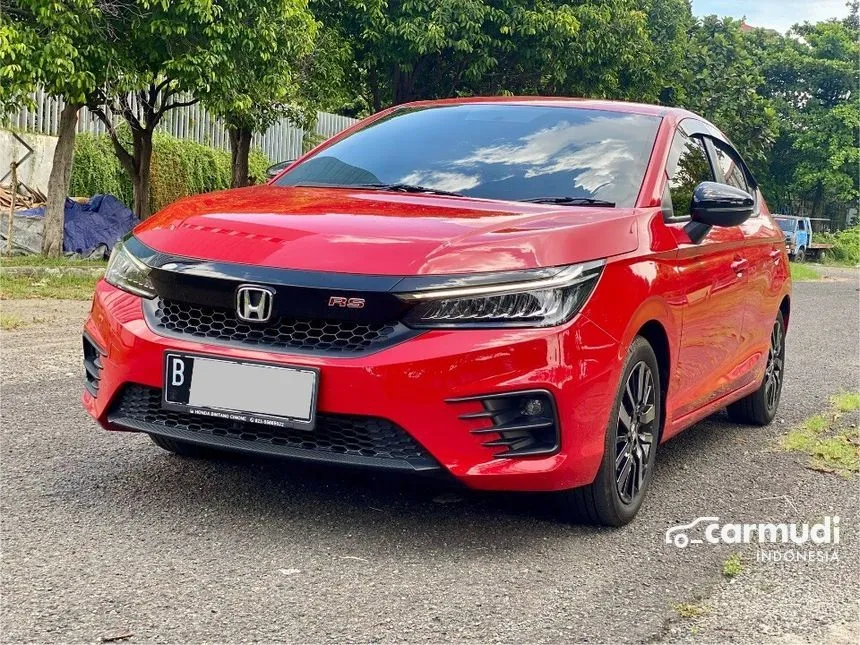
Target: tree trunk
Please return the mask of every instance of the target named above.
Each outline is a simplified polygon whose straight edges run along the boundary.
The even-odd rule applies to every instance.
[[[153,129],[148,127],[146,128],[132,130],[133,140],[134,173],[132,177],[133,191],[133,209],[136,216],[142,220],[151,216],[151,199],[150,190]]]
[[[249,153],[252,134],[251,130],[243,128],[230,128],[229,133],[231,149],[231,187],[236,188],[244,187],[249,185]]]
[[[414,100],[414,70],[404,71],[400,69],[399,65],[396,65],[393,72],[393,84],[395,89],[394,96],[394,104],[397,105]]]
[[[42,249],[44,256],[59,257],[63,251],[64,227],[64,209],[69,187],[73,158],[78,114],[81,104],[67,103],[61,112],[58,130],[58,138],[54,154],[52,168],[49,179],[47,199],[45,210]]]
[[[373,62],[368,71],[368,82],[371,92],[371,100],[373,112],[379,112],[382,108],[381,92],[380,89],[378,71],[376,62]]]

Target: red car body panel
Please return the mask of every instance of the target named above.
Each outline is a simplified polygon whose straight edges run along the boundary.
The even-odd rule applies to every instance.
[[[660,202],[667,180],[665,166],[675,128],[691,113],[657,107],[597,101],[575,101],[577,107],[653,114],[663,116],[635,209],[576,208],[476,199],[330,188],[257,187],[202,195],[177,202],[135,228],[135,237],[154,250],[182,257],[309,271],[398,276],[438,275],[527,269],[606,259],[605,268],[587,304],[568,322],[555,328],[431,330],[378,352],[353,358],[295,355],[160,336],[143,319],[141,299],[100,281],[85,331],[106,354],[98,396],[83,394],[84,407],[105,427],[112,398],[125,382],[162,388],[164,351],[168,349],[320,368],[321,375],[318,407],[320,411],[384,417],[402,426],[453,475],[475,489],[558,490],[588,484],[595,478],[603,454],[605,434],[628,346],[643,329],[659,330],[666,342],[668,380],[662,441],[758,387],[764,374],[771,324],[782,305],[785,312],[790,289],[784,239],[759,195],[762,212],[738,227],[713,228],[701,243],[694,245],[681,224],[664,220]],[[449,399],[536,388],[554,394],[561,426],[561,449],[546,457],[498,459],[473,430],[487,423],[485,419],[461,419],[459,415],[480,410],[478,402],[451,403]],[[570,99],[463,99],[541,104],[574,104]],[[319,148],[349,135],[350,129]]]
[[[262,186],[219,192],[178,201],[139,226],[134,233],[144,244],[161,251],[186,257],[246,264],[251,257],[256,265],[303,270],[352,273],[361,266],[361,273],[375,275],[420,275],[517,270],[559,265],[634,251],[637,247],[636,219],[632,209],[579,209],[573,214],[570,208],[490,200],[375,192],[335,188],[293,188]]]

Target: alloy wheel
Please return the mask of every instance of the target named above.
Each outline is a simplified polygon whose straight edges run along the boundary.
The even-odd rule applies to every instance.
[[[656,399],[652,370],[645,362],[641,361],[634,366],[629,375],[621,398],[616,429],[616,443],[615,472],[616,487],[620,500],[625,504],[631,504],[642,489],[648,475],[649,459],[654,446],[656,424],[657,420]]]
[[[783,347],[784,340],[782,326],[779,320],[776,320],[773,325],[765,375],[765,401],[769,410],[773,410],[778,403],[782,385],[784,356]]]

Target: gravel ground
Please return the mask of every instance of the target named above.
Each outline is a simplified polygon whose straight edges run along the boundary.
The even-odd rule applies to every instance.
[[[145,436],[101,432],[80,407],[79,331],[88,303],[39,303],[52,311],[50,320],[0,335],[2,343],[2,606],[0,642],[89,642],[132,634],[125,642],[397,641],[520,642],[857,642],[860,587],[858,482],[805,469],[801,457],[777,449],[780,434],[827,406],[831,393],[858,388],[858,272],[828,270],[829,281],[797,284],[788,339],[787,378],[778,422],[765,429],[734,426],[720,413],[661,447],[654,485],[638,519],[626,528],[611,530],[559,524],[541,498],[525,495],[452,494],[427,480],[271,462],[185,460],[157,449]],[[694,545],[681,551],[663,543],[666,528],[711,514],[729,521],[801,521],[839,514],[842,528],[838,562],[760,563],[752,547]],[[744,571],[730,581],[721,574],[724,560],[740,550]],[[700,617],[683,617],[674,609],[680,602],[701,609]],[[28,310],[35,302],[4,302],[2,311]]]

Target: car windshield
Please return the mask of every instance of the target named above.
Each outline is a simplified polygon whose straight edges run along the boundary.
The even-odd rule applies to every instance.
[[[655,116],[580,108],[494,104],[467,104],[399,110],[319,152],[278,179],[277,186],[313,185],[382,188],[397,184],[399,189],[426,188],[474,197],[508,200],[552,201],[570,205],[633,206],[639,191],[661,119]]]
[[[788,218],[781,218],[777,217],[776,220],[782,231],[787,232],[792,232],[795,228],[796,224],[796,220]]]

